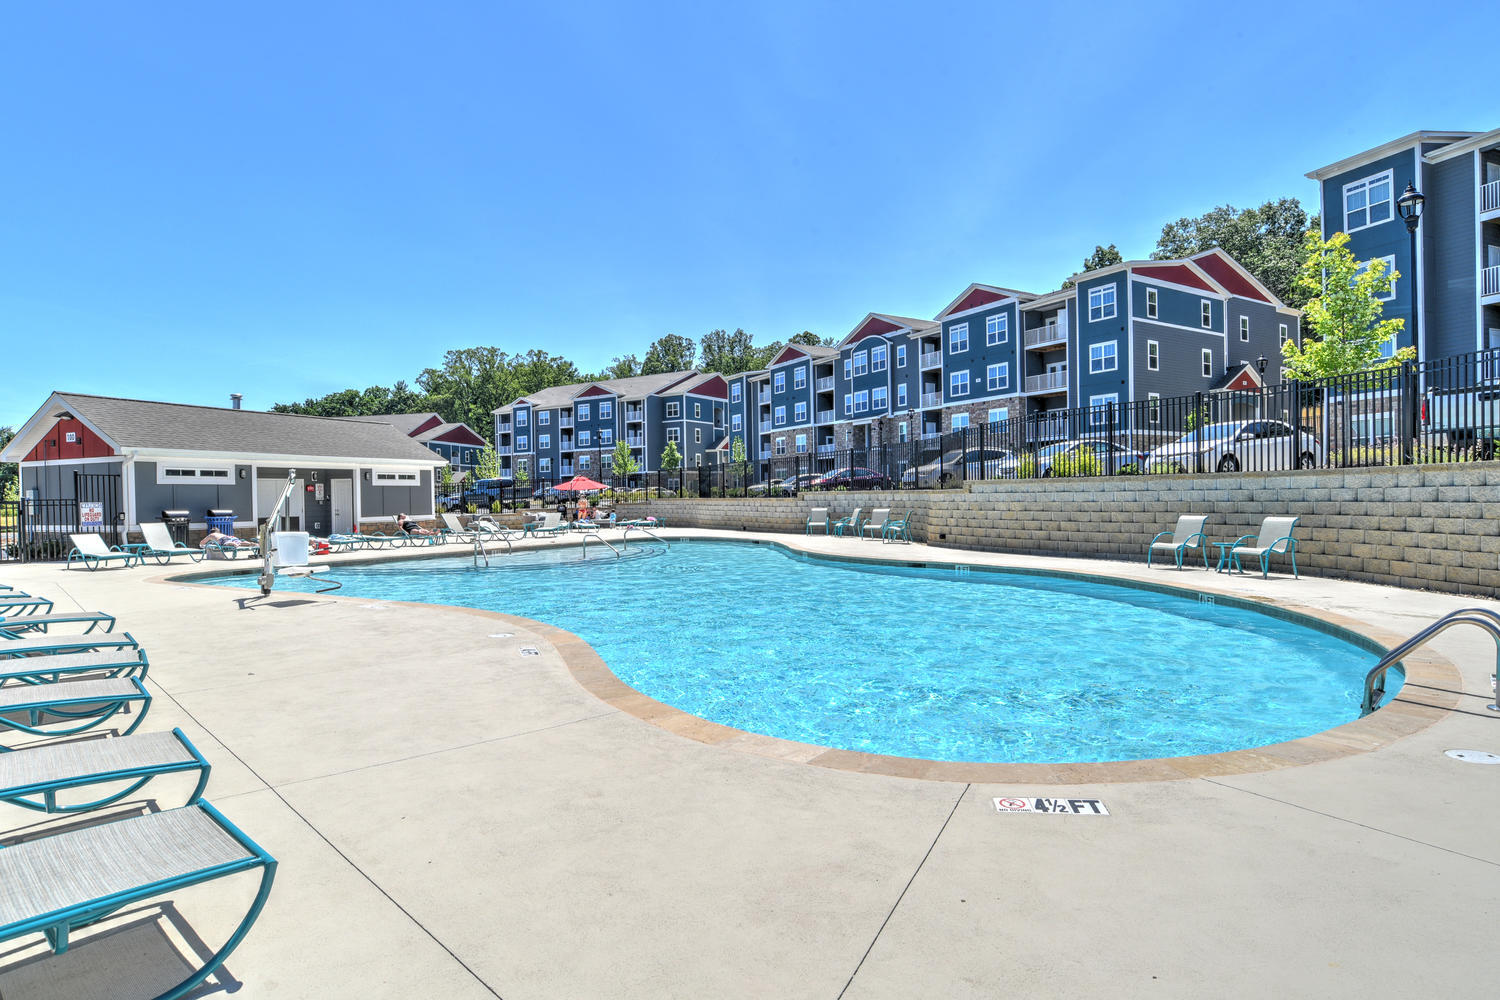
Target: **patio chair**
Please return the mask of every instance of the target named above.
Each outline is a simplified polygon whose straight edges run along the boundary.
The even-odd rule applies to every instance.
[[[439,530],[439,535],[446,539],[472,543],[478,532],[476,525],[472,524],[466,528],[463,524],[458,514],[450,512],[441,512],[440,517],[444,524]]]
[[[12,682],[33,684],[55,682],[81,674],[104,677],[146,677],[150,665],[144,650],[137,647],[123,647],[119,649],[7,658],[0,658],[0,687]]]
[[[91,571],[97,569],[101,565],[114,561],[120,561],[127,568],[134,563],[142,562],[137,552],[127,550],[118,545],[106,546],[101,535],[90,533],[69,534],[74,547],[68,554],[65,568],[71,568],[75,562],[80,562]]]
[[[262,555],[258,543],[248,544],[227,544],[222,542],[206,540],[200,545],[205,553],[218,553],[219,558],[236,559],[242,554],[250,558],[258,558]]]
[[[158,1000],[178,1000],[192,992],[219,968],[253,925],[271,892],[277,862],[205,801],[192,805],[73,830],[11,846],[0,852],[0,941],[43,933],[54,955],[68,950],[71,929],[92,924],[122,909],[189,887],[241,872],[260,871],[260,887],[248,911],[223,946],[180,983],[158,996]]]
[[[185,804],[197,803],[209,780],[210,765],[178,728],[168,732],[149,732],[98,740],[93,739],[23,748],[0,756],[0,801],[48,814],[90,811],[123,799],[158,775],[198,770],[198,782]],[[124,788],[85,802],[59,803],[58,792],[120,781],[132,782]]]
[[[7,729],[38,736],[60,736],[71,735],[95,728],[136,703],[140,707],[129,727],[117,735],[128,735],[138,727],[148,712],[151,696],[138,678],[105,678],[0,687],[0,742],[0,749],[12,749],[6,736]]]
[[[914,509],[909,509],[902,517],[894,519],[887,519],[881,536],[883,542],[894,541],[903,541],[911,544],[910,529],[911,518],[914,513]]]
[[[890,520],[890,508],[876,508],[870,517],[865,519],[859,526],[859,538],[869,537],[873,531],[875,537],[883,537],[885,527]]]
[[[77,635],[55,635],[40,633],[33,633],[20,638],[5,640],[0,638],[0,664],[10,658],[60,654],[109,649],[138,648],[139,644],[129,632],[110,634],[97,632]]]
[[[0,594],[0,616],[46,614],[51,613],[55,604],[50,599],[25,595],[13,596],[9,594]]]
[[[1244,572],[1241,563],[1241,555],[1247,555],[1258,558],[1264,579],[1268,576],[1269,562],[1271,554],[1287,554],[1290,559],[1295,579],[1300,579],[1295,560],[1296,541],[1292,534],[1300,518],[1292,516],[1273,516],[1264,518],[1258,535],[1245,535],[1235,541],[1230,551],[1236,571]],[[1254,541],[1253,545],[1243,544]]]
[[[190,547],[173,540],[165,524],[154,522],[146,522],[136,525],[144,539],[144,545],[137,546],[135,550],[139,559],[144,563],[144,558],[148,556],[165,565],[178,556],[186,556],[193,562],[201,561],[206,554],[200,549]]]
[[[829,508],[823,507],[815,507],[810,509],[806,523],[805,534],[810,535],[814,527],[820,528],[825,535],[830,534],[832,529],[832,521],[829,515]]]
[[[851,514],[844,518],[835,520],[832,525],[835,536],[842,537],[847,529],[852,532],[856,531],[860,522],[861,507],[855,507]]]
[[[1208,515],[1185,515],[1179,516],[1175,529],[1171,532],[1163,531],[1154,536],[1148,545],[1147,566],[1151,566],[1153,554],[1171,552],[1175,559],[1176,569],[1181,569],[1186,555],[1191,550],[1199,550],[1205,569],[1208,569],[1207,542],[1203,529]]]
[[[562,520],[560,515],[554,512],[548,512],[542,514],[530,524],[528,533],[534,536],[540,536],[544,535],[554,538],[571,530],[570,525]]]
[[[23,634],[36,632],[47,633],[52,625],[71,624],[87,624],[83,634],[91,633],[103,626],[102,631],[107,633],[113,630],[117,619],[112,615],[94,612],[63,612],[37,615],[0,615],[0,638],[18,638]]]

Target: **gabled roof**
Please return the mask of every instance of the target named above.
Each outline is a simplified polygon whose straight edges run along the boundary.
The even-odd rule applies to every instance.
[[[799,358],[807,358],[814,361],[835,358],[839,353],[838,348],[824,345],[787,344],[770,363],[769,367],[774,367]]]
[[[1320,181],[1356,167],[1364,163],[1397,153],[1419,144],[1432,142],[1445,143],[1460,142],[1474,137],[1477,133],[1470,131],[1417,131],[1348,157],[1304,174],[1307,178]]]
[[[866,337],[898,332],[904,329],[919,332],[937,329],[939,325],[936,321],[871,312],[837,345],[841,348],[857,342]]]
[[[714,373],[701,380],[687,385],[683,387],[685,392],[721,399],[728,399],[728,384],[723,376]]]
[[[1215,392],[1234,391],[1252,391],[1264,388],[1264,380],[1253,362],[1241,362],[1230,366],[1210,384],[1209,391]]]
[[[1161,264],[1137,266],[1131,269],[1133,273],[1145,278],[1218,293],[1225,291],[1200,269],[1184,263],[1162,262]]]
[[[61,415],[71,413],[116,450],[198,452],[220,456],[295,456],[347,460],[353,459],[441,464],[442,459],[380,417],[335,418],[54,392],[4,451],[5,461],[19,461]]]
[[[421,442],[439,441],[483,445],[488,443],[484,437],[462,422],[450,422],[439,424],[411,436]]]
[[[403,432],[411,436],[443,423],[441,416],[435,412],[424,412],[422,413],[391,414],[381,415],[381,418]]]
[[[1013,297],[1023,300],[1036,297],[1033,293],[980,283],[971,283],[963,292],[938,313],[935,319],[942,320],[949,315]]]
[[[1485,149],[1492,146],[1500,145],[1500,129],[1495,129],[1460,141],[1456,141],[1424,155],[1426,162],[1439,162],[1480,149]]]
[[[699,374],[697,369],[676,372],[611,379],[603,379],[546,388],[519,398],[492,412],[498,413],[511,411],[516,404],[525,403],[536,409],[549,409],[567,406],[584,391],[598,386],[622,398],[637,398],[662,391]]]
[[[1236,260],[1222,249],[1216,247],[1188,258],[1195,263],[1215,281],[1233,295],[1265,302],[1278,306],[1282,305],[1281,301]]]

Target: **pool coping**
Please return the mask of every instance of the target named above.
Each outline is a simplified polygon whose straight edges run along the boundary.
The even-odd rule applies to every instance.
[[[729,727],[686,712],[645,695],[619,678],[586,640],[558,626],[505,613],[461,606],[399,601],[381,601],[396,606],[455,610],[524,627],[554,647],[575,682],[597,699],[641,721],[696,742],[781,761],[861,773],[950,782],[1068,785],[1141,782],[1260,773],[1370,753],[1428,728],[1459,705],[1460,672],[1450,660],[1428,647],[1404,657],[1405,682],[1399,694],[1373,713],[1319,733],[1275,744],[1214,754],[1104,762],[1037,763],[944,761],[852,751],[798,742]],[[867,565],[952,569],[1076,580],[1101,580],[1110,584],[1185,597],[1203,597],[1311,627],[1377,653],[1384,653],[1406,638],[1334,612],[1269,598],[1252,597],[1172,583],[1140,580],[1105,572],[1085,572],[1039,567],[976,564],[960,557],[924,555],[919,559],[893,558],[885,546],[879,554],[829,553],[796,545],[796,536],[729,536],[676,528],[667,542],[702,540],[774,546],[798,557]],[[463,556],[438,546],[348,554],[328,564],[342,565]],[[217,560],[214,569],[159,575],[150,582],[209,587],[197,581],[205,577],[253,572],[259,561]],[[371,602],[382,599],[320,593],[319,599]],[[561,539],[536,549],[583,544],[582,537]]]

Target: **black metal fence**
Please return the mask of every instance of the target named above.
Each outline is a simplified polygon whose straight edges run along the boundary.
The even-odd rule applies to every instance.
[[[70,534],[93,533],[101,535],[107,546],[124,543],[124,526],[121,514],[120,475],[73,473],[73,498],[22,499],[0,502],[0,557],[26,562],[64,559],[73,546]]]

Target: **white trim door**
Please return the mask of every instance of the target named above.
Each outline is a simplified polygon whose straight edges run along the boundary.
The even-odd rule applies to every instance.
[[[350,532],[352,524],[353,502],[352,480],[345,478],[330,479],[331,497],[331,532],[338,534],[346,534]]]

